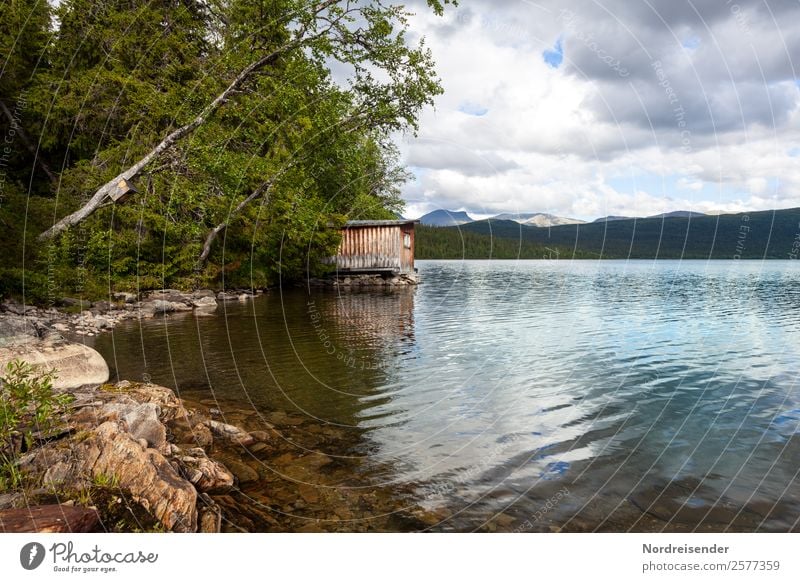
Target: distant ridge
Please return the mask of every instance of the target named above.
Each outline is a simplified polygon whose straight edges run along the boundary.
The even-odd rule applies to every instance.
[[[649,218],[691,218],[707,216],[707,215],[701,212],[689,211],[684,211],[680,210],[678,211],[674,211],[646,217]]]
[[[702,212],[680,210],[648,216],[644,218],[650,219],[657,218],[694,218],[708,216]],[[625,216],[612,215],[594,219],[591,223],[597,223],[624,220],[642,220],[642,217],[633,217]]]
[[[708,215],[686,211],[652,217],[556,226],[544,229],[503,220],[480,220],[461,226],[460,230],[438,229],[435,237],[429,237],[430,248],[418,247],[419,258],[449,258],[462,252],[465,231],[478,235],[470,240],[471,258],[490,258],[496,243],[506,245],[501,256],[518,252],[513,258],[583,258],[588,257],[619,259],[800,259],[800,236],[797,231],[800,220],[800,208],[730,214]],[[481,255],[476,249],[487,249]],[[512,247],[509,240],[518,246]]]
[[[452,211],[440,209],[426,214],[419,218],[421,224],[429,226],[456,226],[473,222],[473,219],[463,211]]]

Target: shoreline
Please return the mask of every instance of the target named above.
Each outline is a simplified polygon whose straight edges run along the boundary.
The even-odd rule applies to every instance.
[[[131,319],[151,319],[159,315],[190,312],[198,316],[212,315],[220,303],[232,301],[246,302],[266,292],[260,289],[255,291],[237,290],[215,292],[209,288],[186,292],[167,289],[146,292],[139,297],[131,293],[113,293],[111,300],[94,301],[64,297],[58,300],[54,306],[47,307],[22,304],[12,298],[6,298],[0,305],[0,317],[25,317],[27,323],[40,338],[52,333],[69,333],[79,336],[94,336],[112,329],[119,322]],[[4,344],[2,334],[0,334],[0,347]]]

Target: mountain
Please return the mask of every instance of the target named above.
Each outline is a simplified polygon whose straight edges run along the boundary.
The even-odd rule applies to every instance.
[[[419,219],[421,224],[429,226],[455,226],[473,222],[472,218],[468,216],[466,212],[460,211],[451,211],[440,209],[424,215]]]
[[[577,219],[561,217],[545,213],[502,213],[489,220],[511,220],[517,223],[540,227],[549,227],[570,224],[582,224],[585,222]]]
[[[613,259],[793,259],[800,258],[800,241],[798,231],[800,220],[800,208],[707,216],[692,213],[681,216],[642,218],[557,226],[545,229],[503,220],[481,220],[460,226],[461,231],[444,228],[436,241],[436,249],[422,250],[420,255],[429,258],[447,258],[441,249],[448,250],[447,255],[461,252],[463,231],[479,234],[484,238],[471,242],[473,247],[494,248],[484,243],[501,239],[514,241],[519,249],[518,258],[543,258],[539,247],[546,247],[548,253],[559,258],[577,258],[589,256]]]
[[[697,217],[708,216],[705,214],[700,212],[690,211],[674,211],[646,217],[649,218],[686,218],[690,217],[693,218]]]
[[[607,222],[611,221],[622,220],[627,220],[632,219],[632,217],[613,215],[608,215],[610,216],[601,217],[594,220],[593,223]]]

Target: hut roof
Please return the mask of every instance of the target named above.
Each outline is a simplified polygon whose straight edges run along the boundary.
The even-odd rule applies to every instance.
[[[420,221],[416,219],[399,219],[397,220],[352,220],[345,223],[344,228],[357,227],[366,227],[389,226],[397,226],[416,223]]]

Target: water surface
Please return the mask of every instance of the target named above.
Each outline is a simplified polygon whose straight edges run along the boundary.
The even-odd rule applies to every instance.
[[[120,379],[147,379],[267,418],[277,413],[303,419],[303,427],[328,427],[344,438],[290,441],[300,455],[315,450],[341,463],[338,480],[315,483],[313,475],[304,477],[311,486],[382,490],[400,507],[421,506],[439,517],[424,526],[438,531],[497,530],[796,530],[800,516],[800,443],[797,432],[800,421],[800,264],[790,261],[419,261],[422,284],[416,289],[347,292],[283,289],[246,303],[224,303],[213,317],[180,316],[120,324],[112,334],[93,339]],[[367,509],[339,527],[370,517]],[[422,529],[422,524],[404,524],[396,529]]]

